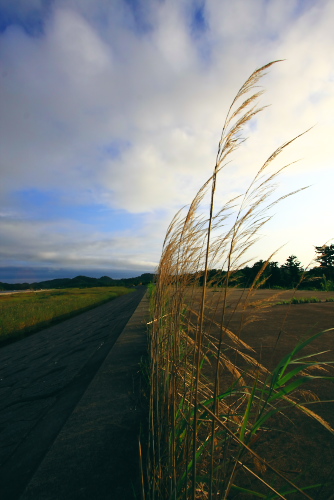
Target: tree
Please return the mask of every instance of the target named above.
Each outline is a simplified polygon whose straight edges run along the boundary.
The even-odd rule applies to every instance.
[[[319,265],[327,279],[334,279],[334,244],[329,245],[325,245],[317,247],[315,247],[316,252],[318,255],[315,260],[318,261]]]
[[[241,270],[241,272],[243,276],[243,285],[247,287],[253,286],[252,285],[257,275],[258,275],[265,265],[265,261],[261,260],[255,262],[252,267],[247,266]],[[263,276],[261,276],[260,281],[262,277],[263,279]]]
[[[291,255],[287,259],[285,263],[281,266],[282,272],[282,277],[284,284],[284,286],[294,288],[299,284],[303,271],[301,264],[297,259],[296,255]]]
[[[274,286],[278,286],[280,283],[280,270],[277,262],[269,262],[262,260],[258,260],[260,261],[255,262],[251,268],[247,266],[240,271],[240,275],[244,278],[240,278],[243,285],[248,287],[252,285],[257,276],[257,281],[256,285],[262,288],[270,288]]]
[[[281,274],[280,269],[278,265],[278,262],[269,262],[265,272],[265,273],[266,278],[267,276],[266,287],[272,288],[270,287],[280,286],[281,282]]]

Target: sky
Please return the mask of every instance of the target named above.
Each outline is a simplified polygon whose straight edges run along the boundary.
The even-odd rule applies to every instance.
[[[31,281],[84,274],[94,276],[128,277],[155,271],[159,260],[165,232],[175,212],[190,202],[203,182],[211,175],[223,123],[230,104],[241,85],[255,69],[273,60],[285,59],[272,67],[261,83],[266,91],[260,102],[268,106],[246,129],[248,139],[220,178],[219,203],[244,190],[265,159],[281,144],[309,128],[314,127],[290,147],[277,164],[299,160],[281,174],[277,191],[278,195],[306,186],[310,187],[277,205],[272,213],[273,218],[261,231],[261,240],[251,249],[250,262],[266,258],[277,249],[274,259],[281,264],[293,253],[306,267],[314,257],[314,246],[322,246],[334,237],[332,209],[334,176],[333,162],[334,156],[334,1],[328,0],[141,0],[0,0],[0,282]]]

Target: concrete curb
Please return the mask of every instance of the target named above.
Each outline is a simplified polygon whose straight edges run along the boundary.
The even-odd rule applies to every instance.
[[[147,353],[146,323],[148,316],[148,298],[146,294],[140,303],[97,373],[62,429],[23,493],[19,500],[86,500],[103,500],[107,499],[120,500],[139,498],[140,484],[138,450],[138,438],[141,423],[146,417],[146,410],[141,401],[140,361]]]

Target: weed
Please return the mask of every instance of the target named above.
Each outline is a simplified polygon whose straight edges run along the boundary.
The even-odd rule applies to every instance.
[[[267,211],[289,194],[271,202],[277,177],[283,168],[270,170],[276,157],[299,136],[282,145],[266,160],[243,195],[232,199],[221,207],[215,207],[217,182],[231,155],[244,140],[240,134],[245,125],[262,110],[256,103],[263,92],[255,90],[258,82],[272,62],[255,71],[239,90],[229,110],[219,143],[215,167],[212,175],[199,191],[185,214],[178,212],[168,228],[157,273],[156,288],[152,300],[152,320],[150,324],[150,404],[149,441],[146,495],[149,500],[184,499],[226,499],[242,493],[249,498],[285,498],[289,491],[298,493],[303,498],[311,498],[307,491],[315,485],[299,486],[255,450],[260,441],[265,441],[270,428],[270,421],[274,421],[289,407],[306,415],[333,432],[328,423],[310,409],[300,398],[300,389],[307,381],[320,377],[327,364],[301,352],[322,333],[300,343],[280,361],[272,372],[255,359],[253,349],[229,328],[230,313],[238,310],[249,311],[251,294],[263,283],[264,273],[269,261],[264,263],[250,288],[242,293],[236,304],[228,303],[235,273],[247,262],[245,253],[256,240],[259,231],[270,218]],[[225,269],[215,294],[210,291],[209,269]],[[320,374],[315,376],[313,370],[318,370]],[[262,306],[256,303],[255,311]]]

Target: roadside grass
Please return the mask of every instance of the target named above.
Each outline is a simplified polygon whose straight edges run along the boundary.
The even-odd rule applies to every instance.
[[[311,298],[303,297],[300,298],[294,297],[288,300],[283,300],[278,302],[277,301],[275,305],[281,305],[300,304],[317,303],[330,302],[334,302],[334,297],[332,297],[324,299],[320,299],[316,297],[309,297]]]
[[[75,315],[109,301],[119,296],[134,291],[125,287],[98,287],[92,288],[55,289],[47,291],[31,292],[26,292],[0,295],[0,345],[17,340],[28,334],[33,333],[54,323]]]
[[[315,397],[307,388],[310,383],[334,379],[328,370],[334,362],[321,357],[324,352],[308,352],[310,345],[323,335],[331,334],[333,327],[298,342],[290,352],[283,355],[271,371],[256,358],[256,351],[231,329],[228,308],[233,280],[237,272],[248,262],[245,253],[257,240],[264,224],[271,219],[269,210],[288,195],[272,200],[278,174],[286,167],[272,167],[273,160],[297,137],[279,147],[259,169],[248,189],[241,195],[220,206],[216,192],[218,178],[230,159],[230,155],[245,141],[240,132],[261,109],[256,104],[262,93],[256,85],[272,62],[254,72],[238,92],[229,110],[219,143],[215,167],[212,175],[200,189],[187,210],[178,212],[168,228],[157,273],[156,287],[151,296],[152,319],[149,323],[150,388],[149,444],[144,499],[149,500],[226,500],[246,498],[281,499],[329,498],[331,485],[321,484],[316,477],[305,481],[303,470],[295,476],[294,465],[290,460],[287,471],[277,463],[277,455],[288,454],[291,438],[286,438],[276,447],[268,440],[275,434],[282,434],[280,426],[286,425],[291,436],[302,436],[300,427],[292,428],[292,415],[296,413],[320,426],[326,432],[334,433],[329,423],[311,408]],[[246,314],[251,306],[256,313],[255,302],[251,301],[254,292],[262,286],[269,258],[256,277],[252,286],[243,292],[242,299],[235,305],[235,311],[241,306]],[[223,276],[219,293],[210,294],[210,269],[223,269],[227,271]],[[264,306],[257,303],[258,312]]]

